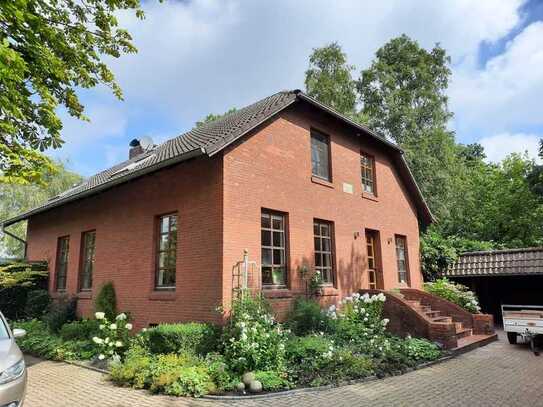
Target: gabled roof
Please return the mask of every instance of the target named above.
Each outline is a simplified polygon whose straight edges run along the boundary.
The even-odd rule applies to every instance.
[[[443,275],[450,277],[467,277],[490,276],[510,276],[543,275],[543,248],[540,247],[536,248],[529,248],[471,252],[463,253],[458,259]]]
[[[390,149],[396,158],[395,162],[400,173],[415,201],[419,215],[425,225],[431,223],[434,219],[407,165],[400,148],[366,127],[356,123],[298,90],[279,92],[248,106],[230,113],[213,121],[194,128],[188,132],[167,141],[153,149],[90,177],[78,185],[56,196],[39,206],[2,223],[4,227],[28,218],[34,215],[65,204],[103,191],[117,185],[180,162],[200,156],[212,156],[294,103],[305,102],[355,128],[358,135],[369,136]]]

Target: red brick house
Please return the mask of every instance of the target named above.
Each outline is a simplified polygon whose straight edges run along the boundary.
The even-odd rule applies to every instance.
[[[242,258],[244,248],[262,271],[262,290],[278,313],[286,312],[294,297],[305,292],[299,269],[318,270],[323,278],[322,301],[331,303],[359,289],[421,288],[422,279],[419,263],[419,227],[431,223],[432,216],[410,172],[399,148],[366,128],[351,121],[299,91],[287,91],[278,93],[153,148],[132,147],[129,160],[106,170],[52,199],[42,206],[4,222],[4,227],[28,218],[27,255],[28,260],[48,260],[51,272],[49,289],[53,296],[65,293],[77,295],[79,312],[88,316],[93,310],[93,299],[104,282],[113,281],[117,292],[119,309],[130,311],[138,327],[165,321],[218,320],[217,305],[229,306],[232,292],[232,266]]]

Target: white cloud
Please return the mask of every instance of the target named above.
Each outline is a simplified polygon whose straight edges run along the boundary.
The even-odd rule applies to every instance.
[[[539,136],[534,134],[527,134],[519,133],[515,134],[503,133],[479,139],[479,143],[484,147],[486,156],[488,161],[498,163],[509,154],[514,153],[522,154],[527,153],[530,158],[536,159],[537,163],[542,161],[538,156],[539,146],[539,141],[543,136]]]
[[[480,131],[486,133],[500,132],[518,127],[543,125],[543,104],[540,99],[543,92],[543,22],[537,22],[531,24],[507,44],[505,52],[489,60],[482,70],[460,68],[456,70],[450,93],[452,109],[456,114],[455,128],[462,132],[471,132]]]

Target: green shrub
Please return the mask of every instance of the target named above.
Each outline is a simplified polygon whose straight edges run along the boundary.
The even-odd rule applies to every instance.
[[[41,289],[32,290],[27,293],[26,302],[24,313],[27,318],[37,318],[41,317],[45,313],[49,306],[51,302],[51,298],[47,290]]]
[[[419,338],[408,338],[404,340],[405,351],[408,357],[414,360],[419,361],[430,361],[438,359],[441,355],[441,351],[437,345],[425,339]]]
[[[472,313],[480,313],[480,308],[479,303],[476,295],[467,287],[457,283],[450,281],[446,278],[443,278],[432,282],[424,284],[424,289],[428,292],[452,302]]]
[[[330,318],[321,309],[319,304],[315,300],[298,297],[294,303],[293,308],[288,316],[287,323],[288,328],[297,336],[303,336],[311,333],[324,332],[328,332],[330,329]]]
[[[289,373],[291,378],[295,380],[297,384],[304,385],[317,386],[365,377],[373,374],[373,364],[370,358],[366,356],[353,353],[349,348],[337,348],[331,339],[321,335],[313,335],[309,336],[292,338],[287,344],[287,356]]]
[[[88,341],[99,332],[99,322],[96,320],[82,320],[80,321],[75,321],[64,324],[59,331],[59,335],[63,341],[79,340],[84,340]]]
[[[222,339],[223,353],[230,369],[235,373],[242,374],[249,371],[262,370],[271,370],[280,371],[284,370],[285,340],[285,334],[270,314],[268,304],[260,297],[254,298],[247,296],[242,299],[237,299],[233,304],[229,321],[224,330]]]
[[[284,372],[268,371],[254,371],[255,379],[261,382],[264,391],[278,391],[288,389],[292,387],[292,386],[288,379],[288,375]]]
[[[95,312],[105,312],[105,317],[109,320],[114,320],[117,314],[117,310],[116,293],[112,282],[106,282],[101,288],[95,300]]]
[[[208,324],[191,322],[193,323],[173,324],[162,324],[148,330],[146,334],[151,353],[158,354],[162,354],[188,352],[198,355],[204,355],[215,350],[217,343],[217,328]]]
[[[159,355],[151,367],[151,381],[150,391],[156,393],[162,393],[175,396],[191,396],[198,397],[206,394],[215,391],[215,386],[206,367],[192,355],[186,354],[177,354]]]
[[[62,296],[50,304],[48,311],[43,317],[42,319],[47,325],[51,331],[58,332],[64,324],[76,320],[77,297]]]
[[[110,376],[112,381],[118,384],[126,384],[140,389],[151,385],[150,372],[150,367],[152,363],[152,356],[148,353],[146,349],[139,345],[136,345],[129,348],[122,363],[112,363],[111,366]]]
[[[205,364],[208,368],[208,372],[212,380],[216,387],[216,392],[223,392],[228,391],[233,389],[238,380],[229,373],[228,367],[223,356],[217,353],[209,353],[205,359]]]
[[[23,352],[47,359],[58,360],[88,360],[95,354],[95,346],[90,339],[84,340],[70,340],[64,341],[57,335],[50,331],[44,322],[37,320],[32,320],[28,321],[20,321],[15,323],[14,327],[25,329],[28,334],[16,341]]]

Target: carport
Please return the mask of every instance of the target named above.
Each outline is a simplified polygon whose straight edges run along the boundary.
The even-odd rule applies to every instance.
[[[454,265],[443,274],[452,280],[470,287],[478,295],[483,313],[490,313],[494,315],[496,324],[502,324],[500,309],[501,304],[534,305],[543,305],[543,248],[525,248],[516,249],[489,251],[469,252],[462,254]]]

